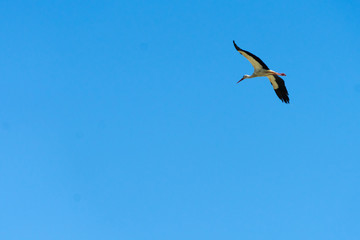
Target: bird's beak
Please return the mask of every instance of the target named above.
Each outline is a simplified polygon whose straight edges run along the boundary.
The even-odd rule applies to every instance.
[[[245,79],[245,77],[244,77],[240,79],[237,83],[238,83]]]

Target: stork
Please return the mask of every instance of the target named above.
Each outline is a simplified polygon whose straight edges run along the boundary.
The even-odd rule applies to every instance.
[[[254,73],[251,75],[246,75],[246,74],[236,83],[238,83],[245,79],[250,78],[266,76],[270,81],[277,95],[282,102],[289,103],[288,91],[286,89],[284,80],[280,77],[278,76],[287,76],[283,73],[279,73],[269,69],[265,63],[259,58],[253,54],[247,51],[240,48],[236,45],[235,41],[233,41],[233,43],[237,51],[242,55],[251,63],[254,68]]]

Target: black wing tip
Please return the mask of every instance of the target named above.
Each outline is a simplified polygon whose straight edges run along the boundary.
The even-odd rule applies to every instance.
[[[276,83],[278,84],[278,88],[276,89],[274,89],[276,93],[276,94],[281,101],[287,104],[291,103],[290,102],[290,100],[288,96],[289,95],[285,85],[285,83],[283,79],[276,75],[274,75]]]
[[[282,88],[279,88],[275,90],[276,93],[279,99],[283,102],[287,104],[291,103],[290,102],[290,99],[289,99],[287,90]]]
[[[234,40],[233,41],[234,46],[238,52],[239,51],[241,50],[236,44]]]
[[[282,100],[282,102],[284,102],[286,104],[290,104],[290,101],[288,97],[285,98],[280,100]]]

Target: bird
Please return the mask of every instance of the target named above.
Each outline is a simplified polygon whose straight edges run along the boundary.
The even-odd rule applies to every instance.
[[[286,76],[286,74],[284,73],[279,73],[269,69],[267,65],[258,57],[251,53],[238,47],[235,42],[234,40],[233,43],[236,50],[242,55],[251,63],[254,68],[254,73],[251,75],[246,75],[246,74],[236,83],[238,83],[248,78],[260,77],[264,76],[267,77],[272,85],[275,92],[281,101],[287,103],[287,105],[290,101],[288,95],[289,95],[285,85],[285,84],[284,80],[279,76]]]

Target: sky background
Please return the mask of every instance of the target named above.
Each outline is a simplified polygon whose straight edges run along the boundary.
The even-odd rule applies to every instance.
[[[160,0],[102,1],[98,0],[4,1],[0,4],[0,237],[7,240],[122,239],[141,240],[226,239],[359,240],[360,236],[360,84],[358,60],[360,56],[360,2],[355,0],[293,1],[284,0],[220,1],[166,1]],[[285,82],[290,95],[290,104],[284,104],[278,99],[267,78],[254,78],[235,84],[245,74],[251,74],[253,69],[249,62],[234,49],[233,40],[242,48],[259,56],[273,70],[286,73]]]

